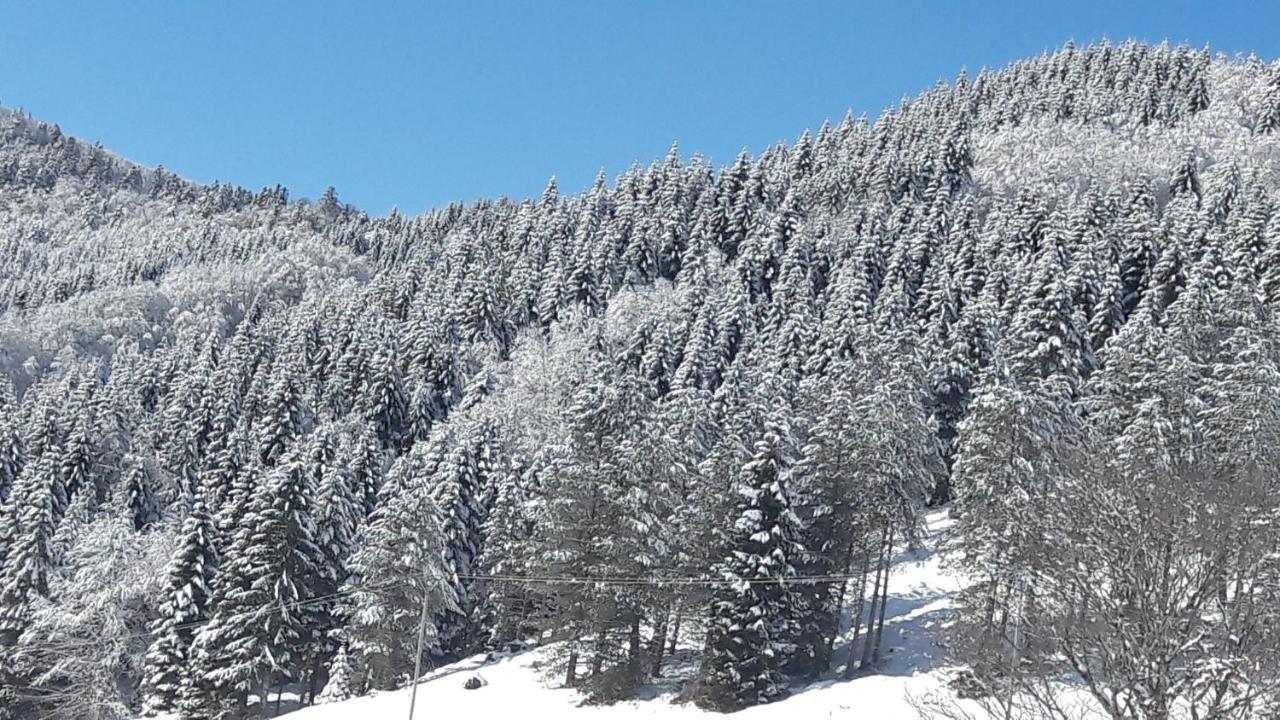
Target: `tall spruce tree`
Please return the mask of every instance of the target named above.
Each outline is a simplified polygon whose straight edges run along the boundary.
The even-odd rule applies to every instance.
[[[735,511],[722,535],[724,558],[714,567],[719,583],[713,593],[708,636],[700,680],[699,704],[709,709],[728,711],[779,700],[789,695],[789,680],[781,670],[795,647],[797,601],[794,584],[795,564],[804,558],[804,549],[799,543],[799,520],[794,511],[788,485],[791,460],[788,454],[789,428],[776,421],[767,425],[736,485]]]
[[[218,560],[215,541],[217,531],[211,514],[201,498],[195,497],[180,530],[180,544],[169,564],[163,600],[150,630],[155,639],[147,650],[143,682],[144,706],[149,713],[179,712],[195,690],[195,680],[192,676],[191,647],[200,625],[208,620],[212,607],[214,581]]]
[[[405,681],[413,667],[420,637],[425,651],[437,650],[441,633],[435,619],[445,613],[460,611],[455,591],[457,581],[446,557],[443,515],[433,500],[424,473],[433,462],[425,446],[416,446],[412,454],[402,458],[392,469],[391,476],[379,496],[379,504],[360,536],[359,549],[349,560],[350,576],[343,588],[342,612],[347,622],[338,634],[356,668],[356,685],[361,688],[391,689]]]

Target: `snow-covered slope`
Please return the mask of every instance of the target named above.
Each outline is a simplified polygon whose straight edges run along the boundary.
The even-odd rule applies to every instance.
[[[910,698],[944,690],[949,674],[933,632],[943,623],[963,580],[946,561],[946,552],[940,551],[951,522],[945,511],[931,512],[920,549],[899,548],[891,575],[885,634],[886,653],[878,672],[847,681],[839,680],[837,670],[831,676],[805,686],[796,686],[788,700],[735,713],[742,718],[799,718],[846,717],[855,710],[862,717],[886,719],[918,717]],[[491,660],[481,655],[429,672],[419,686],[415,718],[563,717],[606,718],[715,716],[688,704],[674,704],[679,684],[697,670],[690,664],[676,664],[663,684],[652,686],[642,699],[605,706],[586,706],[576,691],[558,687],[538,669],[544,650],[536,650]],[[286,715],[292,720],[386,720],[407,718],[411,691],[405,689],[307,708]],[[474,676],[486,684],[476,690],[466,690],[463,683]],[[836,645],[837,664],[843,661],[846,648]]]

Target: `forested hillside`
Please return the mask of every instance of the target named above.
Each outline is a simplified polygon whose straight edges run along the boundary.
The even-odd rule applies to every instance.
[[[553,660],[549,681],[575,686],[593,703],[623,699],[663,668],[669,649],[696,637],[701,663],[683,698],[720,712],[778,700],[812,677],[875,672],[883,644],[885,572],[893,546],[913,540],[928,507],[949,503],[968,586],[945,640],[957,663],[971,668],[957,691],[1036,717],[1052,717],[1056,681],[1079,683],[1111,718],[1250,718],[1276,711],[1280,653],[1280,64],[1177,47],[1105,44],[1075,47],[939,85],[869,121],[850,117],[721,168],[678,152],[569,196],[550,183],[540,199],[453,205],[415,217],[372,217],[337,200],[290,201],[286,190],[195,185],[161,169],[143,169],[13,110],[0,113],[0,715],[16,718],[249,717],[288,684],[312,702],[404,686],[415,671],[419,636],[432,663],[539,641]]]

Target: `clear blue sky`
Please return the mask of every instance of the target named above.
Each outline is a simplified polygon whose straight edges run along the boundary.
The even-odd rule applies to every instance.
[[[479,196],[536,196],[552,173],[566,192],[583,189],[602,166],[611,177],[635,161],[649,162],[678,140],[685,155],[698,151],[723,165],[745,146],[755,151],[852,110],[875,116],[884,106],[968,68],[996,67],[1072,39],[1082,44],[1100,37],[1184,41],[1232,53],[1253,50],[1268,60],[1280,56],[1280,10],[1272,2],[1084,2],[909,2],[698,0],[614,1],[474,0],[402,2],[53,2],[0,0],[0,100],[146,165],[160,164],[196,181],[224,180],[253,188],[282,182],[297,196],[315,197],[333,184],[342,199],[377,214],[396,206],[406,213]]]

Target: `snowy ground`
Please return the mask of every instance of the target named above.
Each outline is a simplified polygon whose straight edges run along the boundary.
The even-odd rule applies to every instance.
[[[733,716],[745,718],[793,718],[848,717],[852,710],[860,716],[888,720],[917,718],[909,697],[938,691],[949,677],[942,665],[942,651],[932,637],[951,607],[962,580],[942,569],[942,555],[934,550],[951,526],[944,511],[930,514],[923,548],[915,551],[900,549],[896,556],[890,582],[884,641],[885,651],[879,672],[845,682],[832,677],[795,689],[792,697],[771,705],[751,708]],[[576,691],[551,686],[536,666],[542,653],[536,650],[488,662],[481,655],[438,669],[426,675],[419,685],[415,718],[563,717],[606,718],[710,716],[691,705],[672,705],[673,685],[656,685],[641,699],[604,707],[580,706],[582,698]],[[292,720],[398,720],[408,717],[409,693],[407,689],[308,708],[285,715]],[[477,676],[487,684],[476,690],[464,690],[464,681]],[[692,672],[692,666],[680,667],[678,657],[669,675]],[[845,647],[836,645],[837,665],[844,660]]]

